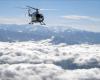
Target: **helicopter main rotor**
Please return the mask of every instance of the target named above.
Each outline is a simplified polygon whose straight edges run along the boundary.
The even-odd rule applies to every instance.
[[[40,10],[38,8],[34,8],[30,6],[25,6],[29,9]]]

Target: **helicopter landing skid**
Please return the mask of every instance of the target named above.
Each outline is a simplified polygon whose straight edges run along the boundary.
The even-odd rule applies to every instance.
[[[46,25],[44,22],[40,22],[41,25]]]
[[[47,25],[43,22],[40,22],[41,25]],[[35,24],[32,22],[28,23],[31,24]]]
[[[31,24],[35,24],[32,22],[28,23]]]

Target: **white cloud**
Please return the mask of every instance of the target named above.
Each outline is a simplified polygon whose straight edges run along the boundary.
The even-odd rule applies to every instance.
[[[29,22],[28,19],[24,18],[18,18],[6,17],[0,17],[0,24],[27,24]]]
[[[100,45],[90,45],[86,44],[78,45],[68,45],[64,44],[54,45],[48,42],[48,40],[44,40],[46,41],[32,42],[18,42],[12,43],[4,42],[0,42],[0,80],[8,80],[6,79],[13,80],[51,80],[100,80]],[[64,68],[65,66],[65,70]],[[66,62],[63,62],[64,61]],[[67,75],[69,76],[66,76]]]
[[[68,15],[66,16],[62,16],[63,18],[68,19],[77,20],[86,19],[90,19],[90,17],[89,16],[85,16],[73,15]]]
[[[87,16],[74,15],[68,15],[64,16],[60,16],[63,18],[70,20],[83,20],[83,19],[96,21],[100,21],[100,19],[95,17]]]
[[[96,21],[96,22],[100,21],[100,18],[98,17],[91,16],[87,16],[75,15],[66,15],[64,16],[60,16],[63,18],[69,20],[87,20]]]

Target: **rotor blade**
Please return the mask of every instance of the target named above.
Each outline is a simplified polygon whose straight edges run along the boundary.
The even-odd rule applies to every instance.
[[[41,9],[39,10],[46,11],[56,11],[58,9]]]
[[[34,8],[30,6],[25,6],[32,9],[37,10],[37,8]],[[38,10],[39,10],[39,9],[38,8]]]
[[[21,7],[17,7],[15,8],[24,9],[29,9],[27,8]]]

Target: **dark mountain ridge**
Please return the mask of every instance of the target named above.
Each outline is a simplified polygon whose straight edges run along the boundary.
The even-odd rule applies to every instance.
[[[52,41],[50,42],[57,44],[61,43],[74,44],[81,44],[85,43],[92,44],[100,44],[100,33],[98,32],[93,32],[81,30],[76,29],[72,28],[65,28],[61,27],[57,26],[59,27],[54,26],[54,27],[38,26],[33,26],[35,27],[28,25],[7,25],[1,24],[0,27],[0,41],[7,42],[22,41],[34,41],[32,40],[37,41],[47,39],[49,39],[53,37]]]

